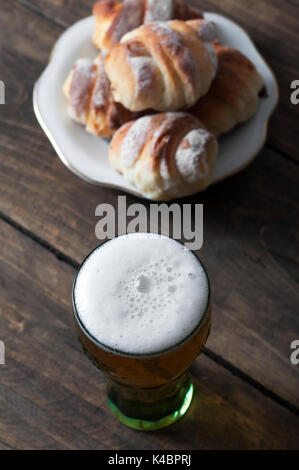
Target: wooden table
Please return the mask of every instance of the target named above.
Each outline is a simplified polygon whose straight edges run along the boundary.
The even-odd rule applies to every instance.
[[[214,325],[206,350],[193,366],[197,394],[190,410],[181,422],[156,433],[140,433],[124,428],[109,412],[105,403],[104,380],[81,352],[73,328],[71,298],[72,281],[79,263],[98,243],[94,233],[96,221],[94,210],[99,203],[106,202],[116,205],[119,192],[89,185],[71,174],[61,163],[36,121],[32,107],[32,86],[48,61],[49,53],[56,39],[72,23],[90,14],[92,0],[10,0],[0,0],[0,78],[6,84],[6,105],[0,105],[0,193],[0,339],[6,343],[6,364],[0,366],[0,449],[290,449],[299,448],[299,367],[290,363],[290,342],[299,338],[298,291],[298,165],[298,107],[290,103],[290,82],[299,78],[298,59],[299,52],[298,3],[291,0],[216,0],[196,2],[205,10],[219,12],[229,16],[246,28],[278,77],[281,97],[279,106],[271,122],[267,144],[258,157],[245,171],[211,188],[203,194],[185,201],[204,203],[204,246],[200,253],[211,277],[214,299]],[[136,200],[132,197],[127,197],[128,204]]]

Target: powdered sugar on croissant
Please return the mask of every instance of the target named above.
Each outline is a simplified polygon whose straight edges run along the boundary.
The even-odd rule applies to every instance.
[[[187,113],[176,112],[178,113],[163,113],[143,117],[124,125],[115,133],[110,146],[110,161],[112,166],[126,177],[131,184],[135,186],[144,197],[154,200],[167,200],[177,197],[193,194],[204,189],[210,184],[218,150],[218,145],[213,135],[207,131],[199,120]]]
[[[172,0],[148,0],[145,2],[145,12],[143,22],[145,24],[151,23],[157,21],[166,21],[176,18],[174,16],[175,2]]]
[[[206,129],[196,129],[189,132],[184,138],[178,148],[176,154],[176,164],[178,169],[184,180],[192,183],[196,183],[199,174],[204,179],[209,177],[211,169],[208,161],[206,149],[211,139],[211,135]],[[201,158],[198,158],[200,154]]]
[[[93,62],[88,59],[79,59],[73,67],[63,86],[64,95],[68,98],[68,112],[72,119],[82,124],[86,124],[92,84],[95,78],[95,68]]]
[[[158,111],[169,111],[191,107],[202,96],[207,92],[215,75],[217,63],[215,52],[211,44],[207,45],[201,39],[200,33],[202,28],[201,20],[193,20],[189,22],[180,21],[158,22],[142,26],[124,36],[120,44],[113,47],[106,57],[105,69],[111,83],[114,99],[132,111],[139,111],[151,108]]]
[[[104,68],[104,55],[100,54],[94,61],[87,59],[79,59],[74,65],[64,84],[63,89],[64,93],[68,100],[68,110],[70,117],[81,124],[86,126],[86,130],[91,133],[103,137],[110,138],[117,129],[124,123],[137,117],[137,115],[127,110],[120,104],[115,102],[112,95],[109,81]]]
[[[143,24],[159,21],[166,21],[174,19],[186,20],[198,18],[202,18],[202,13],[198,10],[190,7],[183,2],[175,0],[125,0],[121,3],[116,1],[100,1],[95,4],[93,8],[93,13],[96,19],[96,28],[94,34],[93,41],[96,47],[102,50],[109,50],[114,45],[119,43],[124,34],[137,28]]]

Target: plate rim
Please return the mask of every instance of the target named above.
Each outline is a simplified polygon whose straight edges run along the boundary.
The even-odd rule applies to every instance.
[[[132,187],[132,189],[117,184],[101,182],[85,175],[71,164],[60,148],[44,119],[39,109],[38,96],[38,91],[41,81],[52,63],[58,44],[62,41],[65,34],[72,28],[84,21],[90,20],[93,16],[89,16],[79,20],[66,29],[56,40],[51,50],[48,63],[34,84],[32,97],[33,101],[33,109],[38,122],[64,166],[74,174],[83,180],[93,185],[122,191],[133,195],[143,199],[148,199]],[[209,187],[235,175],[247,168],[257,156],[265,145],[268,133],[269,122],[279,102],[279,89],[276,77],[272,69],[261,53],[260,53],[251,37],[243,27],[233,20],[221,14],[213,12],[204,12],[204,14],[208,14],[225,19],[235,25],[249,40],[255,52],[268,70],[271,76],[274,87],[273,103],[266,119],[263,130],[261,141],[257,149],[252,156],[239,166],[228,173],[213,180]],[[185,198],[193,195],[185,196]]]

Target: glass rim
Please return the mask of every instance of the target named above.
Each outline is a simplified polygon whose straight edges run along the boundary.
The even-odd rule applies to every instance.
[[[201,265],[206,277],[208,285],[208,295],[206,307],[198,325],[194,329],[188,336],[174,346],[156,352],[143,354],[141,353],[129,353],[116,349],[110,347],[99,341],[88,331],[80,317],[76,306],[75,293],[76,284],[80,271],[88,259],[92,256],[95,251],[99,249],[105,244],[113,240],[130,234],[131,233],[119,235],[111,239],[106,240],[92,250],[85,258],[80,265],[73,282],[72,291],[72,303],[74,316],[79,327],[88,338],[92,342],[98,347],[108,353],[126,358],[139,359],[149,359],[172,353],[174,352],[192,339],[202,327],[210,310],[211,302],[211,287],[209,277],[205,267],[199,258],[192,250],[188,249],[192,255],[196,258],[197,262]],[[180,244],[184,245],[182,242],[166,236],[154,233],[151,234],[171,239]],[[132,234],[150,234],[152,232],[133,232]]]

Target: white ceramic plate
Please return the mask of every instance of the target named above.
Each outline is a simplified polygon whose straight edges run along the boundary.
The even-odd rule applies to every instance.
[[[67,114],[66,102],[61,89],[65,79],[75,61],[79,58],[94,58],[97,53],[92,44],[91,39],[95,23],[93,17],[89,17],[78,22],[63,33],[52,51],[51,61],[35,85],[33,95],[34,109],[39,122],[62,161],[69,169],[88,182],[119,189],[140,196],[137,190],[126,181],[124,177],[116,172],[110,167],[108,159],[108,141],[88,134],[82,127],[71,120]],[[256,116],[245,124],[238,127],[220,140],[220,149],[213,179],[214,183],[234,174],[247,166],[259,152],[266,139],[268,121],[278,101],[278,90],[276,80],[271,70],[259,53],[245,31],[235,23],[221,15],[210,13],[205,13],[205,18],[215,22],[220,42],[244,53],[256,66],[263,79],[267,92],[267,97],[260,99],[259,107]]]

